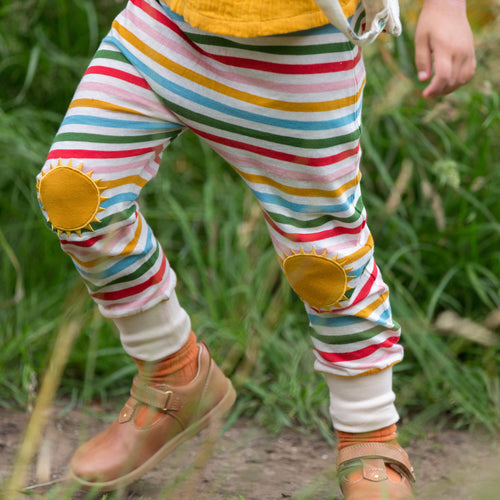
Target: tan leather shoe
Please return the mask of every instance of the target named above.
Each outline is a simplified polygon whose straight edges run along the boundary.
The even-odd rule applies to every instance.
[[[340,486],[346,500],[414,500],[411,483],[415,481],[414,473],[407,454],[402,448],[384,443],[361,443],[349,446],[339,451],[337,459],[337,472]],[[385,464],[398,474],[388,475]]]
[[[123,408],[118,418],[105,430],[80,447],[74,455],[70,465],[70,476],[84,488],[96,488],[102,491],[113,490],[131,483],[141,477],[156,465],[182,443],[213,422],[217,422],[233,405],[236,395],[231,383],[213,361],[205,344],[200,343],[198,373],[190,383],[184,386],[175,387],[160,385],[154,387],[142,385],[140,379],[136,376],[131,391],[131,396]],[[135,415],[138,408],[144,403],[161,410],[161,416],[150,425],[140,427],[135,424]]]

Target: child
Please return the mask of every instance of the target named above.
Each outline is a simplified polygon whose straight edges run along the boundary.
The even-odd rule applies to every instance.
[[[361,99],[365,76],[360,46],[373,40],[383,28],[396,35],[400,28],[396,1],[320,0],[252,0],[130,0],[100,47],[79,86],[37,181],[37,187],[43,214],[59,236],[63,250],[70,255],[103,315],[115,321],[124,348],[136,361],[139,372],[123,410],[109,428],[78,449],[71,463],[71,474],[83,486],[110,490],[137,480],[186,439],[228,411],[236,398],[232,385],[213,362],[206,346],[196,341],[188,316],[175,295],[176,276],[135,203],[142,187],[156,175],[164,149],[187,127],[196,133],[233,166],[259,200],[283,273],[304,303],[311,323],[316,370],[325,374],[329,388],[331,417],[339,438],[338,472],[345,498],[381,498],[411,498],[412,469],[407,456],[398,444],[391,367],[402,359],[398,325],[392,320],[387,289],[373,258],[373,244],[360,194],[359,149]],[[466,15],[465,0],[424,0],[416,34],[416,64],[420,80],[431,80],[423,93],[427,97],[442,95],[469,81],[474,71],[473,41]]]

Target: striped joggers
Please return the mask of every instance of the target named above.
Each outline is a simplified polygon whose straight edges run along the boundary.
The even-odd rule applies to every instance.
[[[104,316],[115,319],[147,310],[172,295],[177,278],[135,202],[143,186],[156,175],[163,152],[179,133],[189,128],[227,161],[248,185],[260,204],[274,247],[288,281],[304,302],[313,330],[312,335],[317,371],[348,377],[381,371],[402,359],[398,325],[392,319],[387,289],[373,258],[373,243],[360,193],[360,115],[365,74],[361,51],[332,26],[283,35],[245,39],[219,36],[197,30],[155,0],[131,0],[115,21],[83,77],[38,178],[39,198],[45,217],[58,234],[63,250],[70,255]],[[351,20],[359,25],[362,11]]]

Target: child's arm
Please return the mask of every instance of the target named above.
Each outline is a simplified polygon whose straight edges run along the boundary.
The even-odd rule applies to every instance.
[[[418,20],[415,36],[415,60],[419,78],[422,82],[431,79],[429,84],[423,91],[423,97],[435,97],[450,93],[471,79],[475,70],[475,57],[473,36],[467,19],[466,8],[466,0],[424,0],[423,7]]]

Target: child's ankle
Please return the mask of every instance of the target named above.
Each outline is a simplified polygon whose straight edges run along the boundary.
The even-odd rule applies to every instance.
[[[397,427],[395,423],[386,427],[372,431],[359,433],[353,433],[340,431],[336,431],[338,438],[338,451],[352,445],[364,443],[385,443],[397,447],[401,447],[397,441]],[[386,470],[388,475],[392,481],[397,482],[401,480],[400,474],[391,468],[390,465],[386,465]],[[355,469],[349,479],[354,480],[361,476],[361,472]]]
[[[133,358],[138,366],[141,382],[151,386],[165,384],[172,386],[182,386],[187,384],[193,380],[197,373],[198,369],[198,362],[199,350],[194,333],[191,333],[186,343],[180,350],[175,353],[155,362],[147,362]],[[138,427],[144,427],[152,424],[160,418],[162,414],[160,410],[143,404],[138,408],[135,421]]]
[[[176,352],[162,359],[153,362],[141,360],[134,358],[139,370],[139,374],[143,382],[149,385],[154,385],[165,384],[177,386],[184,385],[190,382],[196,375],[198,368],[198,362],[199,348],[196,341],[196,337],[192,331],[183,347]]]
[[[336,431],[338,438],[338,448],[339,450],[351,445],[356,444],[370,442],[382,442],[396,446],[400,446],[397,442],[397,427],[395,423],[386,427],[372,431],[359,433],[344,432],[342,431]]]

